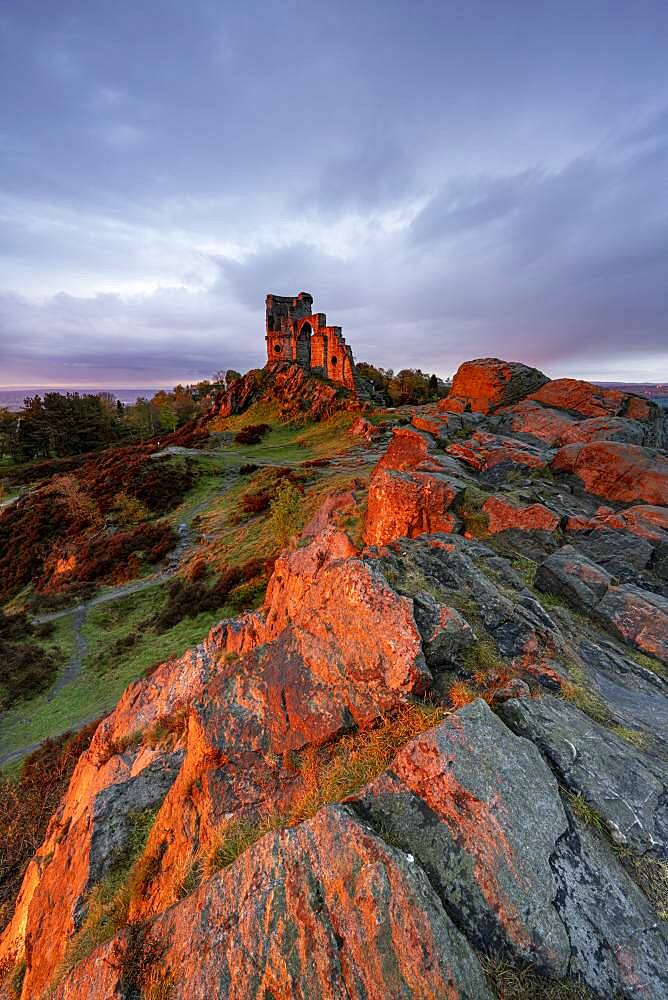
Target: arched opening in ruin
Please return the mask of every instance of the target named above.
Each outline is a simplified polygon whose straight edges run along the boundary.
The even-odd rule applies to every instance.
[[[301,328],[297,339],[296,362],[301,366],[306,367],[310,367],[311,361],[311,341],[312,329],[309,323],[304,323]]]
[[[282,345],[280,342],[276,342],[274,345],[273,349],[276,354],[280,354],[282,351]]]

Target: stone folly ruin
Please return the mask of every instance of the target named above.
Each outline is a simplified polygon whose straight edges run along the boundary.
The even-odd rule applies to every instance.
[[[365,385],[356,370],[351,348],[346,343],[339,326],[328,326],[325,313],[312,313],[313,297],[309,293],[301,292],[295,297],[268,294],[266,298],[266,323],[267,365],[286,361],[327,378],[360,395],[364,394]]]

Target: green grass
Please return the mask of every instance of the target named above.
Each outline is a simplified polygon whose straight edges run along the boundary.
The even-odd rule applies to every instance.
[[[477,487],[466,487],[458,505],[457,512],[464,522],[465,532],[473,538],[485,538],[488,534],[488,517],[481,508],[490,495]]]
[[[501,660],[498,650],[493,642],[489,640],[478,640],[466,650],[463,656],[463,664],[466,671],[471,673],[484,672],[497,668],[500,664]]]
[[[81,674],[70,684],[61,689],[49,703],[45,694],[15,706],[2,717],[0,729],[0,754],[81,727],[88,720],[99,717],[112,709],[127,685],[154,664],[181,654],[201,641],[215,623],[233,612],[226,608],[185,619],[158,636],[140,624],[163,606],[165,599],[164,584],[91,609],[81,631],[89,645]],[[120,653],[115,645],[133,632],[137,632],[137,642]],[[57,621],[58,630],[49,641],[53,641],[72,624],[69,616]]]
[[[627,655],[641,666],[652,671],[662,678],[666,678],[668,675],[666,668],[659,660],[649,655],[636,650],[626,650]]]
[[[523,579],[528,588],[534,589],[535,578],[538,565],[534,560],[522,555],[518,555],[511,559],[511,564]]]
[[[641,750],[645,750],[649,745],[649,740],[646,734],[637,730],[621,725],[614,725],[610,727],[612,732],[622,739]]]

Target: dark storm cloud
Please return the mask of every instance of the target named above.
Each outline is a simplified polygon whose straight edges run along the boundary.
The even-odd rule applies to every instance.
[[[0,383],[198,378],[222,366],[246,367],[262,361],[264,294],[310,290],[333,322],[341,322],[358,355],[388,365],[411,364],[450,373],[464,357],[497,353],[541,364],[552,374],[668,378],[668,73],[665,60],[668,8],[662,2],[458,3],[345,1],[339,4],[283,2],[110,5],[65,0],[46,17],[40,0],[27,0],[0,16],[4,97],[0,131],[0,267]]]

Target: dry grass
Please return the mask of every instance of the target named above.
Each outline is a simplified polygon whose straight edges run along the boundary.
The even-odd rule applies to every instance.
[[[269,812],[255,818],[247,816],[233,818],[218,830],[204,857],[195,859],[180,881],[177,891],[179,899],[195,890],[202,881],[233,862],[249,847],[268,832],[299,824],[314,815],[322,806],[343,800],[371,781],[386,769],[398,751],[415,736],[437,725],[447,713],[439,706],[422,703],[407,705],[393,717],[385,719],[374,729],[352,733],[325,747],[311,748],[293,756],[292,765],[301,778],[301,792],[287,813]]]
[[[581,793],[566,792],[570,807],[575,815],[590,828],[602,834],[606,833],[606,825],[604,820],[594,808],[586,801]]]
[[[448,688],[448,698],[450,703],[454,709],[459,709],[472,702],[480,696],[478,691],[473,688],[473,686],[462,681],[456,681]]]
[[[649,855],[639,855],[627,847],[616,845],[612,846],[622,864],[650,901],[659,919],[668,921],[668,862],[660,860]]]
[[[595,1000],[595,996],[585,984],[572,981],[547,979],[540,976],[530,968],[518,968],[511,965],[505,960],[494,956],[478,956],[483,969],[491,983],[499,1000]]]

